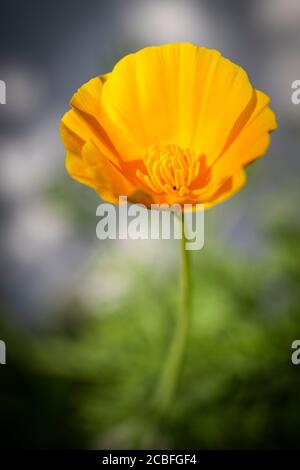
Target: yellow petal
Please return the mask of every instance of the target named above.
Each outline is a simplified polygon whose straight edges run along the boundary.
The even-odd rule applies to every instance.
[[[227,179],[224,183],[209,196],[203,197],[203,195],[200,199],[203,204],[204,202],[205,210],[228,199],[241,189],[244,185],[246,181],[246,174],[243,168],[239,168],[231,178]]]
[[[184,148],[191,148],[206,155],[210,163],[221,152],[232,129],[253,97],[253,89],[244,71],[238,66],[221,56],[219,52],[190,44],[184,43],[147,48],[123,58],[115,67],[103,88],[102,103],[107,114],[120,130],[119,136],[114,134],[114,141],[119,150],[127,142],[126,153],[121,156],[126,159],[132,159],[144,153],[151,144],[162,142],[172,142]],[[252,109],[248,109],[248,114],[251,115]]]
[[[222,178],[235,172],[238,167],[246,165],[265,153],[270,143],[270,132],[276,129],[277,125],[275,115],[272,110],[268,107],[269,101],[269,97],[260,91],[256,91],[257,95],[257,102],[256,107],[247,123],[236,139],[229,148],[216,162],[213,167],[212,171],[215,178]]]
[[[102,114],[101,99],[102,89],[104,84],[110,76],[110,73],[92,79],[80,87],[76,93],[73,96],[71,100],[71,106],[80,110],[95,117],[100,119]]]
[[[106,130],[107,124],[107,119],[101,105],[101,97],[103,85],[107,79],[109,75],[97,77],[84,84],[74,95],[71,101],[72,109],[62,117],[61,132],[64,145],[68,148],[73,144],[69,140],[70,135],[75,136],[82,142],[86,142],[92,140],[96,143],[99,149],[112,161],[118,165],[119,160],[119,156],[112,141],[108,135]]]
[[[80,137],[75,134],[71,131],[62,123],[61,126],[61,133],[62,139],[67,149],[65,164],[66,164],[66,168],[71,177],[82,183],[94,188],[94,184],[92,180],[86,171],[85,165],[81,157],[81,153],[84,142]]]
[[[71,177],[83,184],[95,189],[95,184],[94,180],[87,172],[83,161],[78,155],[71,152],[72,151],[67,151],[66,158],[66,168]]]
[[[93,142],[91,141],[85,143],[82,150],[82,157],[85,167],[85,171],[93,181],[94,187],[100,197],[112,203],[118,203],[119,195],[126,195],[131,194],[134,188],[113,163],[103,156],[99,150]]]

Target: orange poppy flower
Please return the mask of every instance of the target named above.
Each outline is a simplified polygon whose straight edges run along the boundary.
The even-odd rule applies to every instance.
[[[270,142],[269,132],[276,128],[275,115],[269,107],[269,97],[252,86],[244,70],[221,55],[218,51],[196,46],[188,43],[178,43],[155,47],[150,47],[126,56],[117,63],[111,73],[94,78],[82,86],[74,95],[71,101],[71,110],[64,115],[61,125],[61,135],[67,151],[66,166],[69,173],[74,179],[93,188],[102,199],[117,204],[120,195],[127,196],[129,201],[147,204],[192,204],[203,203],[206,208],[225,200],[239,190],[245,183],[245,166],[264,154]]]

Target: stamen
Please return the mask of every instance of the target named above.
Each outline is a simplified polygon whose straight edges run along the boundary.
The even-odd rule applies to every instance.
[[[201,167],[200,162],[200,156],[195,156],[194,152],[189,149],[184,149],[174,144],[156,144],[149,147],[144,157],[145,169],[147,173],[143,174],[139,169],[136,173],[139,180],[153,191],[159,194],[169,194],[176,195],[183,197],[189,193],[189,186],[198,175]]]

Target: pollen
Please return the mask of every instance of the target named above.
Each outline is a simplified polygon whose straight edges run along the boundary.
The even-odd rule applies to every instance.
[[[144,156],[145,173],[137,169],[136,174],[140,181],[156,193],[161,194],[169,194],[178,195],[182,197],[186,196],[190,192],[189,187],[199,174],[200,168],[200,156],[197,156],[191,149],[185,149],[173,144],[154,144],[148,148]]]

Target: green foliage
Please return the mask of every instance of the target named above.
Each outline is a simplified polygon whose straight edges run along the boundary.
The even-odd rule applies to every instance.
[[[181,382],[167,419],[159,423],[154,422],[152,410],[153,395],[174,327],[177,310],[177,274],[173,274],[163,283],[141,271],[136,273],[134,288],[120,304],[108,305],[96,316],[90,316],[73,303],[63,313],[62,318],[70,318],[70,310],[77,320],[71,325],[66,322],[47,332],[30,332],[6,326],[6,337],[10,337],[8,366],[1,371],[0,400],[7,405],[2,410],[1,446],[42,447],[131,448],[146,445],[156,448],[282,448],[299,447],[300,430],[300,368],[291,363],[291,342],[300,337],[300,294],[299,290],[300,266],[296,254],[300,252],[300,230],[285,227],[277,229],[271,236],[273,246],[268,259],[253,261],[238,259],[229,253],[222,256],[204,250],[195,256],[194,265],[193,321],[186,364]]]

